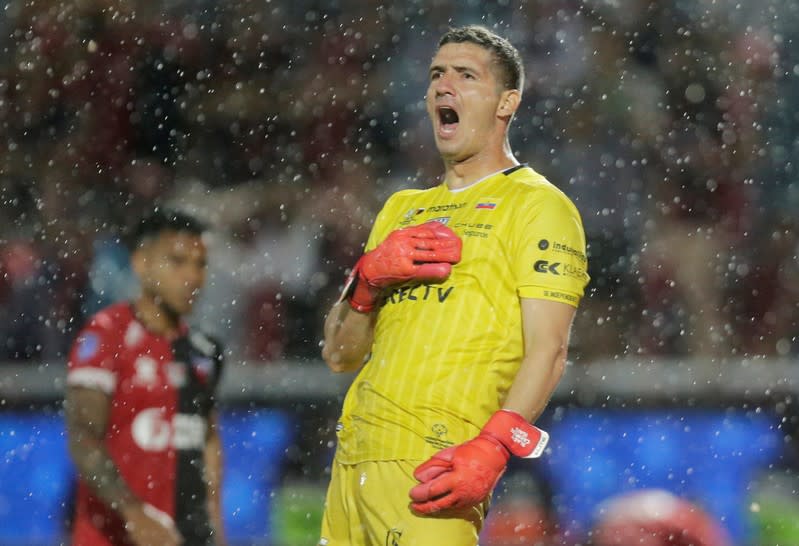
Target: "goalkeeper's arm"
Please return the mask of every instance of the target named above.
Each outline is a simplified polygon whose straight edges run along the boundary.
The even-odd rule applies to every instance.
[[[375,317],[375,313],[360,313],[353,310],[347,301],[340,301],[333,306],[325,320],[324,329],[324,344],[322,350],[322,356],[329,368],[335,372],[345,372],[357,370],[363,363],[372,345]]]
[[[534,422],[543,412],[563,373],[567,358],[569,335],[576,309],[568,304],[540,299],[521,298],[524,345],[524,357],[502,408],[517,412],[530,422]]]
[[[408,282],[441,281],[449,276],[452,266],[460,260],[462,242],[452,230],[437,222],[428,223],[393,231],[382,243],[359,259],[352,271],[340,299],[326,318],[324,329],[323,359],[334,372],[356,371],[363,363],[372,345],[376,311],[384,290],[392,286]]]

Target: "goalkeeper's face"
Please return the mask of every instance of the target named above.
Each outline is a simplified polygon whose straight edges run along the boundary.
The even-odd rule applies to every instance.
[[[426,107],[432,123],[436,145],[445,161],[462,161],[474,156],[493,144],[504,142],[506,128],[499,111],[503,91],[491,52],[481,46],[470,43],[448,43],[439,48],[431,63],[429,74],[429,84],[426,96]]]
[[[205,282],[206,266],[206,246],[201,236],[183,232],[165,231],[151,239],[144,242],[135,252],[133,257],[134,267],[139,278],[143,293],[153,298],[161,305],[178,315],[184,315],[190,312]]]

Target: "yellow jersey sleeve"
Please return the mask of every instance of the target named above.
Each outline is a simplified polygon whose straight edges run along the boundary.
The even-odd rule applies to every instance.
[[[578,211],[565,195],[552,186],[539,191],[527,208],[526,214],[522,214],[516,227],[517,231],[514,268],[518,296],[525,298],[536,298],[562,302],[577,307],[583,295],[588,281],[585,235]]]

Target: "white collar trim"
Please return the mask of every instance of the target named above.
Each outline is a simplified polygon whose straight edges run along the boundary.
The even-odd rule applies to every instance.
[[[481,183],[486,180],[506,171],[509,168],[505,168],[492,173],[485,176],[473,182],[468,185],[461,188],[452,189],[447,186],[448,191],[452,193],[459,193],[466,190],[471,188]],[[509,167],[512,169],[513,167]]]

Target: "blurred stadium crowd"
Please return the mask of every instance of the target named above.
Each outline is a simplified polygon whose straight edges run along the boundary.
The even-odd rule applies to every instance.
[[[275,2],[194,0],[42,2],[10,1],[0,15],[0,125],[5,136],[0,163],[0,361],[60,360],[83,320],[103,305],[132,294],[124,241],[127,226],[154,203],[170,203],[198,213],[214,226],[208,284],[196,321],[227,340],[235,357],[267,362],[282,359],[317,359],[322,317],[364,242],[381,201],[397,188],[434,186],[440,167],[422,105],[428,63],[438,35],[449,26],[479,21],[503,31],[521,50],[528,74],[522,110],[516,121],[512,144],[517,154],[571,196],[581,211],[588,238],[592,281],[575,330],[573,357],[579,361],[627,355],[779,356],[799,354],[799,265],[797,261],[799,193],[795,161],[799,147],[799,4],[779,1],[742,3],[702,0],[669,2],[568,0],[386,3],[362,0]]]

